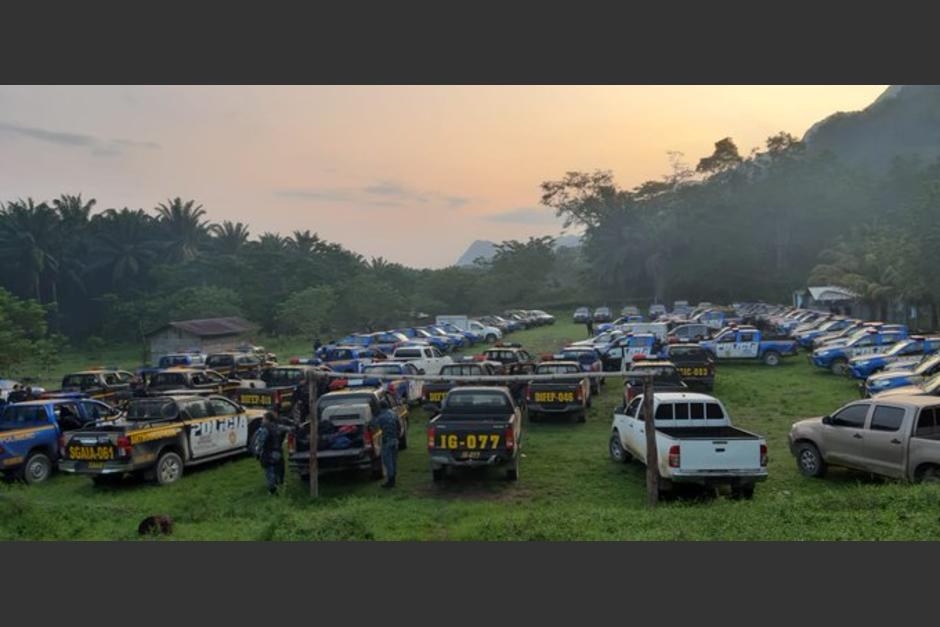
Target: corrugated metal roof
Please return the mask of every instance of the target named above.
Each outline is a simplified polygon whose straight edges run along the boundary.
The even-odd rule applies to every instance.
[[[169,327],[175,328],[200,337],[235,335],[258,329],[257,325],[239,317],[216,318],[178,321],[172,321],[165,325],[146,334],[148,337]]]
[[[857,298],[857,294],[848,289],[836,286],[823,286],[819,287],[807,287],[813,299],[819,302],[831,301],[848,300]]]

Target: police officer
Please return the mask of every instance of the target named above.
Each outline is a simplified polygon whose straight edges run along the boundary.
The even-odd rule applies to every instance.
[[[279,424],[273,412],[268,411],[264,414],[255,445],[255,452],[264,470],[269,493],[273,495],[277,493],[279,486],[283,484],[285,471],[285,461],[283,457],[283,442],[289,428]]]
[[[386,481],[381,487],[389,488],[394,487],[396,478],[399,430],[400,428],[398,416],[393,412],[387,399],[383,398],[380,403],[380,410],[371,422],[371,426],[381,429],[382,433],[382,445],[381,456],[386,475]]]
[[[589,338],[593,337],[594,335],[593,319],[589,318],[586,322],[588,337]]]
[[[21,402],[28,400],[28,394],[21,384],[15,384],[12,391],[8,395],[7,400],[9,404]]]

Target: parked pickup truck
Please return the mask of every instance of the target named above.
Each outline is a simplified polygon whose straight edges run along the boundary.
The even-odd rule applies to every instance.
[[[565,413],[572,414],[578,422],[586,422],[586,409],[591,406],[591,387],[587,377],[578,380],[534,381],[528,384],[528,390],[526,407],[529,420],[535,422],[539,414],[556,414]],[[539,364],[536,370],[536,375],[567,374],[583,373],[579,363],[572,361],[547,361]]]
[[[260,424],[263,411],[245,409],[229,399],[221,396],[202,397],[189,395],[133,399],[129,404],[125,415],[112,423],[94,425],[64,434],[60,439],[61,458],[58,469],[66,472],[90,475],[96,483],[119,479],[128,472],[137,473],[162,485],[174,483],[181,478],[186,467],[245,453]]]
[[[815,339],[838,332],[853,325],[857,324],[857,322],[847,318],[836,318],[827,320],[814,328],[795,333],[794,336],[800,346],[807,349],[811,349]]]
[[[29,484],[45,481],[51,474],[59,457],[59,438],[62,433],[79,428],[90,423],[113,420],[119,416],[118,410],[102,402],[88,398],[61,398],[29,401],[4,405],[0,411],[0,472],[7,476],[16,475]]]
[[[860,387],[861,396],[869,397],[885,392],[907,386],[919,385],[940,372],[940,354],[925,355],[921,360],[905,368],[895,368],[896,364],[891,365],[883,371],[870,376]]]
[[[182,393],[191,392],[197,392],[233,396],[240,384],[238,380],[227,378],[215,371],[202,368],[182,367],[171,367],[151,373],[145,389],[145,394],[149,396],[164,396],[174,392]]]
[[[367,365],[363,369],[362,375],[368,375],[363,378],[350,378],[346,383],[346,389],[383,387],[388,390],[395,392],[401,402],[406,404],[420,401],[422,397],[422,382],[417,380],[405,378],[389,380],[382,378],[387,376],[396,377],[415,376],[419,374],[418,367],[411,362],[400,362],[387,360]]]
[[[446,396],[440,413],[433,417],[428,424],[427,437],[433,481],[443,480],[449,467],[478,467],[492,466],[505,468],[507,480],[518,480],[522,429],[523,411],[514,401],[508,389],[499,387],[468,386],[452,389]]]
[[[660,481],[658,489],[667,490],[675,483],[694,483],[707,486],[730,485],[733,498],[752,498],[756,482],[767,479],[767,445],[762,437],[732,426],[729,416],[721,402],[708,395],[693,393],[656,393],[654,397],[654,421]],[[614,461],[624,463],[634,458],[645,464],[647,447],[643,395],[638,395],[626,408],[622,407],[615,410],[609,443],[609,454]]]
[[[718,334],[714,339],[704,341],[699,344],[711,353],[717,360],[738,359],[759,360],[770,366],[778,365],[782,356],[796,355],[797,351],[797,343],[792,340],[765,340],[761,331],[752,327],[729,327]]]
[[[838,375],[843,375],[849,369],[849,360],[857,356],[879,354],[887,351],[897,342],[907,337],[907,332],[902,330],[883,330],[877,327],[866,327],[858,331],[843,343],[839,342],[828,344],[815,350],[809,357],[810,363],[821,368],[826,368]]]
[[[461,382],[460,377],[489,376],[496,376],[503,373],[502,363],[480,360],[473,361],[456,363],[444,365],[441,369],[439,374],[443,377],[454,378],[447,381],[429,381],[424,383],[423,388],[422,405],[426,411],[439,412],[442,403],[446,395],[451,389],[468,384]]]
[[[862,355],[854,357],[849,360],[848,374],[854,378],[864,380],[873,374],[883,369],[894,362],[907,358],[910,363],[915,363],[919,356],[935,353],[940,347],[940,337],[911,336],[910,338],[900,340],[883,353],[871,355]]]
[[[396,361],[404,361],[412,363],[421,371],[426,374],[434,375],[439,373],[442,366],[453,363],[452,357],[442,354],[436,347],[429,345],[413,344],[411,345],[401,346],[396,349],[390,359]]]
[[[269,411],[282,415],[289,414],[292,420],[299,421],[307,414],[307,409],[304,405],[307,401],[307,387],[316,374],[332,372],[327,365],[286,365],[266,368],[260,375],[261,387],[245,386],[238,388],[235,394],[235,400],[244,407]],[[319,395],[327,394],[330,380],[324,377],[317,381]]]
[[[800,473],[811,477],[822,477],[830,466],[839,466],[908,481],[940,481],[940,398],[931,396],[898,395],[882,398],[860,400],[847,404],[829,416],[800,421],[792,425],[789,437],[789,443]]]
[[[132,373],[121,370],[109,368],[94,368],[68,374],[62,379],[61,390],[48,392],[43,396],[54,397],[62,394],[75,393],[86,394],[92,398],[112,404],[117,404],[127,400],[132,396],[131,383],[134,377]]]
[[[715,361],[710,353],[704,348],[696,344],[670,344],[667,348],[666,359],[675,364],[683,381],[690,387],[698,386],[709,392],[714,388],[715,368]]]
[[[318,426],[318,440],[317,453],[318,469],[321,473],[346,469],[369,469],[374,480],[382,476],[381,457],[381,431],[371,427],[371,420],[380,410],[380,402],[385,399],[399,418],[399,450],[407,449],[408,407],[398,401],[398,397],[381,388],[361,389],[330,392],[317,400]],[[310,443],[310,423],[306,421],[295,428],[288,435],[287,441],[289,466],[297,472],[303,481],[309,481]]]
[[[673,392],[664,392],[653,395],[653,410],[661,489],[670,489],[673,483],[697,483],[707,486],[730,485],[732,497],[751,498],[754,494],[754,484],[767,478],[767,443],[758,435],[733,426],[726,410],[718,399],[704,394]],[[634,458],[646,464],[646,428],[643,399],[641,395],[633,399],[628,406],[615,409],[610,438],[610,456],[614,461],[624,463]]]

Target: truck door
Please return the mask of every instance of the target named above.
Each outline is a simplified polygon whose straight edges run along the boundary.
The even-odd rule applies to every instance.
[[[846,347],[846,355],[848,358],[876,353],[877,336],[874,334],[868,334],[856,341],[852,346]]]
[[[717,339],[715,345],[715,349],[716,357],[720,359],[732,358],[734,355],[736,340],[737,340],[736,333],[732,331],[728,331]]]
[[[638,445],[640,438],[638,427],[642,427],[642,425],[638,425],[636,416],[640,409],[642,397],[637,397],[632,400],[624,411],[623,417],[618,417],[618,430],[620,434],[622,444],[626,450],[635,456],[637,455]]]
[[[757,358],[759,351],[759,343],[757,340],[757,333],[752,331],[742,331],[737,334],[738,336],[732,352],[736,358]]]
[[[869,425],[864,434],[863,461],[873,471],[895,478],[905,478],[905,455],[906,449],[905,440],[906,434],[910,430],[901,430],[905,420],[906,409],[899,407],[878,404],[874,407]]]
[[[862,467],[861,461],[864,457],[865,423],[871,407],[871,403],[861,402],[849,405],[831,416],[829,425],[822,425],[823,447],[827,460],[858,468]]]

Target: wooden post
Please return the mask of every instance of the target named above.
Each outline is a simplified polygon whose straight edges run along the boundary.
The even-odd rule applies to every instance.
[[[654,417],[653,388],[652,376],[645,376],[644,381],[644,398],[643,402],[644,410],[646,443],[647,447],[646,452],[646,479],[648,495],[648,503],[651,507],[658,503],[659,488],[658,449],[657,451]]]
[[[309,408],[308,415],[310,424],[309,433],[309,488],[311,497],[315,498],[319,496],[318,485],[318,419],[317,403],[320,377],[319,372],[315,370],[312,375],[308,380],[308,394]]]

